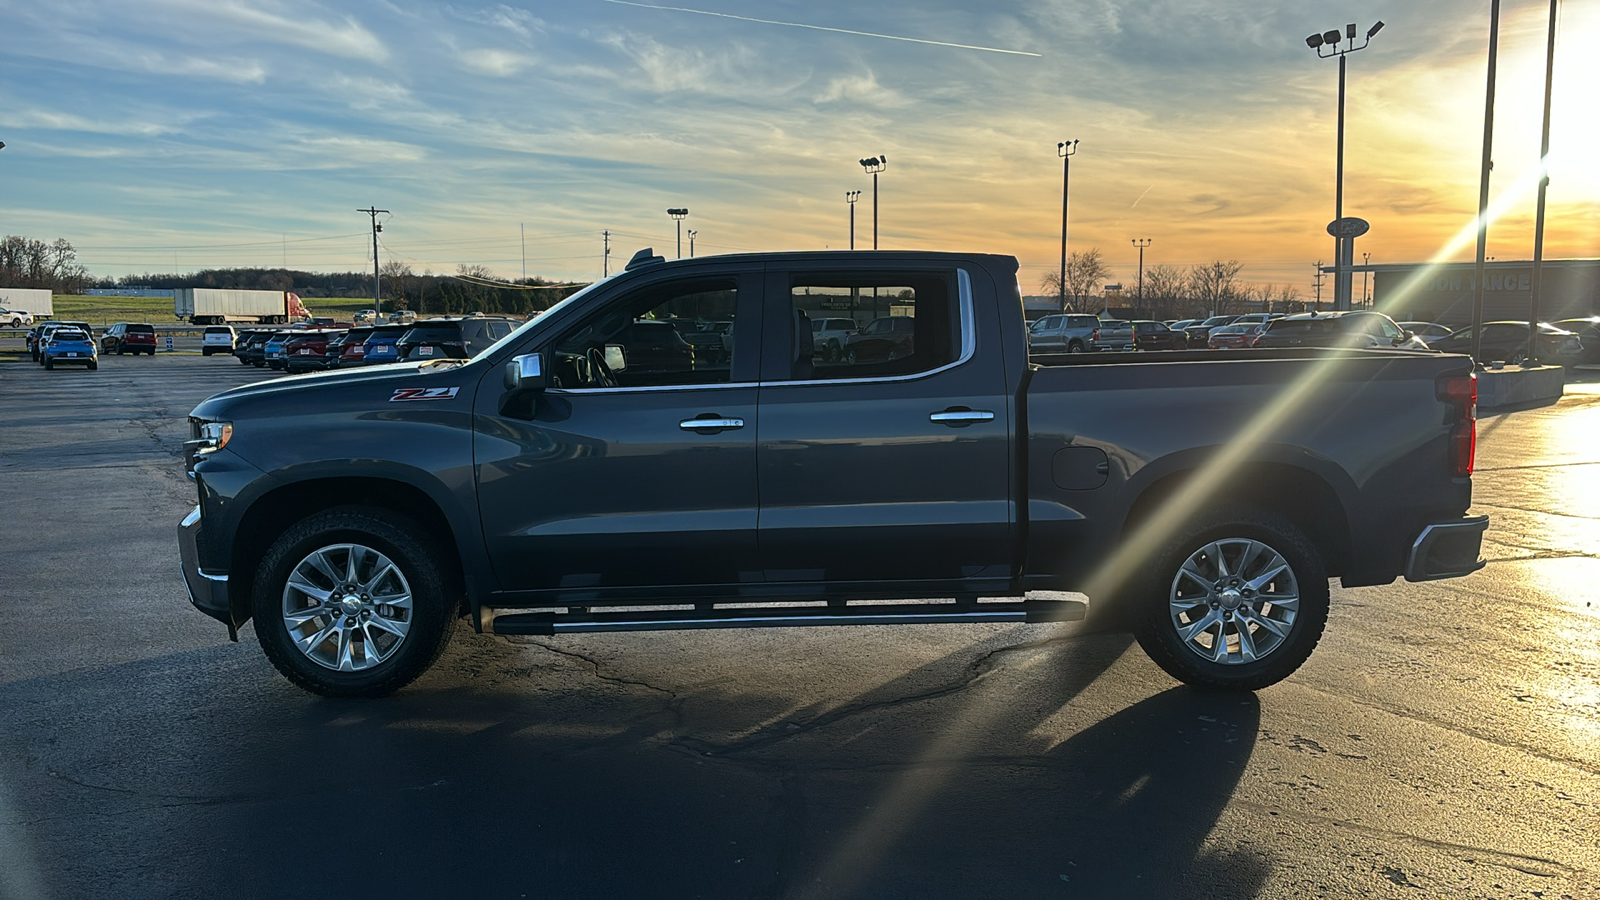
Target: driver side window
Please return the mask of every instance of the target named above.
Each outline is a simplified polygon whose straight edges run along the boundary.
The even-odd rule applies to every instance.
[[[713,279],[657,285],[626,296],[591,314],[555,341],[550,356],[551,386],[563,389],[696,385],[728,382],[736,341],[735,314],[738,296],[737,283],[731,279]]]

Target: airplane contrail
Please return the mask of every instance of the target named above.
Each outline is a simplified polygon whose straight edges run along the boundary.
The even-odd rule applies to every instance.
[[[698,9],[633,2],[629,0],[603,0],[605,2],[648,9],[684,12],[762,24],[768,24],[923,44],[936,46],[1032,57],[1042,57],[1041,53],[939,41],[799,23],[763,19]]]
[[[1153,189],[1153,183],[1144,190],[1134,202],[1130,205],[1129,209],[1136,207],[1140,201],[1142,201],[1143,197],[1148,194],[1151,189]]]

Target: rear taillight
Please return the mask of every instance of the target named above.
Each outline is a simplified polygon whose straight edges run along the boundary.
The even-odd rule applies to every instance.
[[[1476,427],[1477,379],[1474,372],[1441,376],[1437,383],[1438,398],[1451,404],[1458,413],[1459,419],[1452,427],[1449,440],[1452,471],[1455,476],[1463,477],[1472,475],[1475,462]]]
[[[1091,338],[1092,341],[1098,341],[1100,337],[1100,333],[1098,327],[1092,331]]]

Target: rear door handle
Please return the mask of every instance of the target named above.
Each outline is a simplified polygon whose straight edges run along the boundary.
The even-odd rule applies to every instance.
[[[930,414],[930,421],[954,427],[964,427],[973,423],[994,421],[995,416],[992,411],[980,410],[973,410],[965,408],[952,408]]]
[[[721,417],[714,414],[703,414],[698,417],[680,421],[680,429],[701,432],[710,432],[743,428],[745,424],[743,418],[729,417]]]

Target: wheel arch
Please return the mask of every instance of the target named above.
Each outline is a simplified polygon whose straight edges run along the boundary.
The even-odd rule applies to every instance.
[[[1240,467],[1213,489],[1204,507],[1213,507],[1224,501],[1228,504],[1255,507],[1278,513],[1293,522],[1315,546],[1330,577],[1342,574],[1348,566],[1353,553],[1349,518],[1339,492],[1324,474],[1280,460],[1257,460]],[[1199,466],[1185,466],[1160,474],[1141,490],[1125,516],[1121,533],[1124,541],[1155,513],[1161,510],[1201,472]]]
[[[293,523],[322,511],[344,507],[362,507],[384,510],[406,516],[423,530],[424,536],[439,548],[438,560],[450,590],[465,600],[466,580],[453,528],[440,504],[424,490],[411,483],[381,476],[338,476],[306,479],[277,487],[252,501],[236,525],[230,556],[229,598],[236,626],[250,619],[256,570],[271,544]]]

